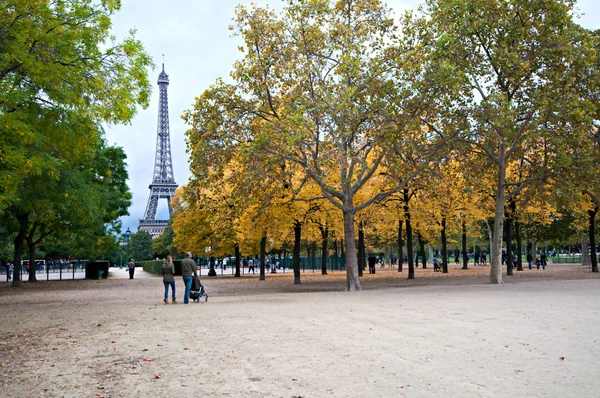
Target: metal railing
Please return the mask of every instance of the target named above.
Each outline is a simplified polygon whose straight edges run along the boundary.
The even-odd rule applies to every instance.
[[[68,280],[85,279],[86,273],[86,262],[70,262],[65,263],[55,262],[50,262],[45,265],[36,265],[36,278],[38,281],[47,280]],[[12,282],[13,272],[13,266],[0,266],[0,282]],[[29,281],[29,270],[27,265],[21,265],[19,272],[21,281]]]

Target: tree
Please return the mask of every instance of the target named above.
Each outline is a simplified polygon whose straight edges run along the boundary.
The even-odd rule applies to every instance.
[[[152,259],[152,236],[147,232],[141,230],[131,235],[129,257],[134,259],[137,261],[144,261]]]
[[[429,127],[446,138],[453,137],[468,148],[492,161],[496,172],[492,265],[490,279],[491,283],[502,283],[501,250],[505,202],[516,195],[531,182],[545,179],[554,162],[560,161],[563,144],[582,133],[587,117],[584,110],[591,107],[591,97],[583,95],[581,74],[595,62],[597,56],[591,44],[589,33],[573,22],[574,0],[555,0],[540,2],[524,2],[517,0],[471,0],[458,2],[453,0],[429,0],[427,10],[431,34],[435,36],[427,53],[431,68],[427,74],[435,86],[445,87],[438,97],[438,109],[424,118]],[[531,171],[518,180],[507,180],[506,171],[510,161],[525,158]],[[533,150],[540,155],[533,158],[526,155]]]
[[[6,0],[0,10],[0,110],[0,172],[0,211],[14,222],[14,262],[20,262],[23,243],[27,238],[31,251],[54,226],[76,222],[74,214],[83,214],[96,199],[105,199],[103,190],[86,190],[95,179],[109,181],[110,175],[92,173],[104,171],[97,156],[101,153],[110,156],[102,139],[101,123],[118,123],[131,121],[138,105],[147,106],[150,89],[146,69],[151,60],[133,35],[118,44],[109,36],[111,15],[119,9],[119,2],[104,0],[92,3],[82,0],[51,2]],[[129,203],[128,190],[121,185],[115,194]],[[93,224],[94,234],[106,235],[106,225]],[[108,220],[115,214],[123,215],[118,205]],[[107,220],[107,211],[102,211],[98,217]],[[13,281],[13,285],[21,284],[18,276]],[[36,280],[33,273],[29,280]]]
[[[393,22],[387,10],[376,0],[356,0],[307,2],[292,0],[279,18],[271,10],[257,7],[237,9],[234,32],[244,40],[244,57],[234,64],[233,85],[219,80],[199,97],[193,108],[183,116],[191,128],[187,133],[192,146],[192,160],[196,153],[207,153],[214,149],[220,153],[229,146],[243,145],[248,156],[270,156],[280,163],[289,162],[299,167],[307,178],[319,186],[321,191],[318,197],[304,199],[328,199],[343,215],[347,262],[347,290],[359,290],[354,224],[354,214],[399,189],[394,183],[361,202],[355,201],[356,195],[379,170],[385,156],[377,142],[389,127],[387,115],[391,110],[387,96],[390,91],[401,92],[405,87],[392,79],[392,72],[405,65],[400,55],[403,51],[393,47],[397,44]],[[401,102],[397,101],[394,112],[401,113]]]
[[[111,15],[120,9],[119,1],[101,0],[93,3],[85,0],[42,2],[34,0],[4,0],[0,9],[0,125],[2,129],[0,136],[0,180],[4,181],[0,188],[0,209],[15,200],[22,191],[21,181],[25,176],[36,174],[52,178],[59,173],[60,163],[47,161],[43,152],[34,151],[35,145],[52,139],[46,130],[37,129],[47,114],[57,122],[67,123],[75,114],[95,124],[102,122],[116,123],[130,121],[138,104],[147,105],[151,90],[146,70],[152,61],[132,34],[121,43],[109,36]],[[64,144],[71,156],[77,156],[86,143],[86,136],[71,132],[53,143]],[[58,135],[61,128],[52,130]]]
[[[170,255],[176,258],[179,252],[175,249],[174,244],[174,233],[172,225],[173,220],[170,218],[167,223],[167,225],[164,232],[162,233],[152,241],[152,248],[153,254],[163,257]]]

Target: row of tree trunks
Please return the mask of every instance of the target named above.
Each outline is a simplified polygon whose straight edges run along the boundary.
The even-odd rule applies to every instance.
[[[13,241],[15,253],[14,255],[13,278],[12,286],[15,287],[22,286],[20,271],[21,267],[22,253],[24,247],[24,243],[27,236],[26,232],[28,227],[29,219],[29,214],[17,214],[16,218],[19,224],[19,231]]]
[[[413,260],[414,259],[413,252],[412,228],[411,223],[410,210],[408,205],[410,198],[408,188],[403,189],[404,212],[406,227],[407,249],[408,269],[409,267],[408,278],[406,279],[415,279],[414,265]],[[402,261],[401,259],[398,261]]]
[[[327,265],[328,243],[328,229],[326,226],[325,228],[321,228],[322,242],[322,254],[321,269],[322,275],[326,275],[327,273]]]
[[[448,273],[447,247],[446,226],[446,217],[443,217],[442,220],[441,224],[442,228],[441,230],[442,254],[442,267],[443,273]]]
[[[462,269],[464,270],[468,269],[468,264],[469,258],[467,252],[467,238],[466,240],[467,232],[466,222],[463,218],[462,223],[462,241],[463,265]]]
[[[399,220],[398,233],[398,254],[399,252],[398,259],[398,272],[402,272],[403,270],[403,247],[404,243],[402,233],[403,224],[403,220]]]
[[[592,272],[598,272],[598,262],[596,252],[595,229],[595,218],[597,214],[599,207],[596,206],[594,209],[588,211],[589,219],[589,238],[591,250],[591,258]]]
[[[294,239],[293,260],[294,280],[294,284],[301,284],[300,269],[300,252],[301,234],[301,230],[302,226],[300,222],[296,222],[294,229]]]
[[[359,224],[358,241],[358,257],[357,261],[358,265],[358,276],[361,277],[363,276],[363,273],[366,267],[365,251],[364,232],[362,220]]]
[[[240,253],[239,244],[237,243],[234,244],[234,249],[236,265],[235,277],[239,277],[241,276],[240,271],[241,254]]]
[[[506,212],[507,216],[505,220],[506,245],[506,257],[507,275],[509,276],[513,275],[513,263],[512,240],[512,216],[511,212]]]
[[[266,248],[266,243],[267,239],[266,235],[263,235],[261,239],[260,246],[260,275],[259,280],[265,280],[265,268]]]
[[[522,254],[522,243],[520,233],[520,224],[515,218],[514,228],[515,226],[515,237],[517,245],[517,271],[523,271]]]
[[[420,254],[421,256],[423,269],[427,268],[426,256],[425,251],[425,243],[420,233],[418,232],[417,231],[417,235],[419,246]],[[418,265],[418,259],[416,262],[417,262]]]

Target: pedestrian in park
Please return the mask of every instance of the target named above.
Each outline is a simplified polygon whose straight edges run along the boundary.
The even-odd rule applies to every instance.
[[[197,273],[196,266],[193,260],[192,261],[192,256],[191,252],[187,252],[186,257],[181,263],[182,274],[182,278],[185,285],[184,304],[189,304],[189,294],[191,289],[192,279],[192,275],[197,277]]]
[[[433,262],[434,272],[438,272],[439,270],[439,265],[438,261],[437,256],[435,253],[432,260]]]
[[[487,256],[485,251],[484,250],[481,254],[481,263],[482,265],[486,265],[487,260]]]
[[[176,305],[176,291],[174,275],[175,271],[174,265],[172,260],[172,256],[168,255],[165,260],[162,266],[161,273],[163,275],[164,291],[164,303],[168,305],[168,300],[169,286],[171,287],[172,299],[172,303]]]
[[[533,257],[531,253],[532,252],[528,252],[527,257],[528,266],[529,270],[532,270],[532,267]]]
[[[135,261],[133,258],[129,261],[128,265],[129,275],[130,278],[128,279],[134,279],[135,267]]]
[[[377,257],[371,256],[368,257],[369,273],[374,274],[375,274],[375,270],[376,258]]]
[[[542,252],[540,259],[540,261],[543,269],[544,271],[547,264],[547,256],[546,258],[545,252]]]
[[[254,261],[251,257],[248,262],[248,272],[249,274],[251,270],[253,274],[255,273],[254,262]]]

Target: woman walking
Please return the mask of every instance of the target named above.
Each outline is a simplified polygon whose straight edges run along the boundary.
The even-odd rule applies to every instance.
[[[176,292],[174,276],[175,271],[173,262],[172,258],[169,254],[165,260],[162,266],[162,271],[164,287],[164,303],[168,305],[168,298],[169,286],[171,286],[172,294],[172,303],[176,305]]]

